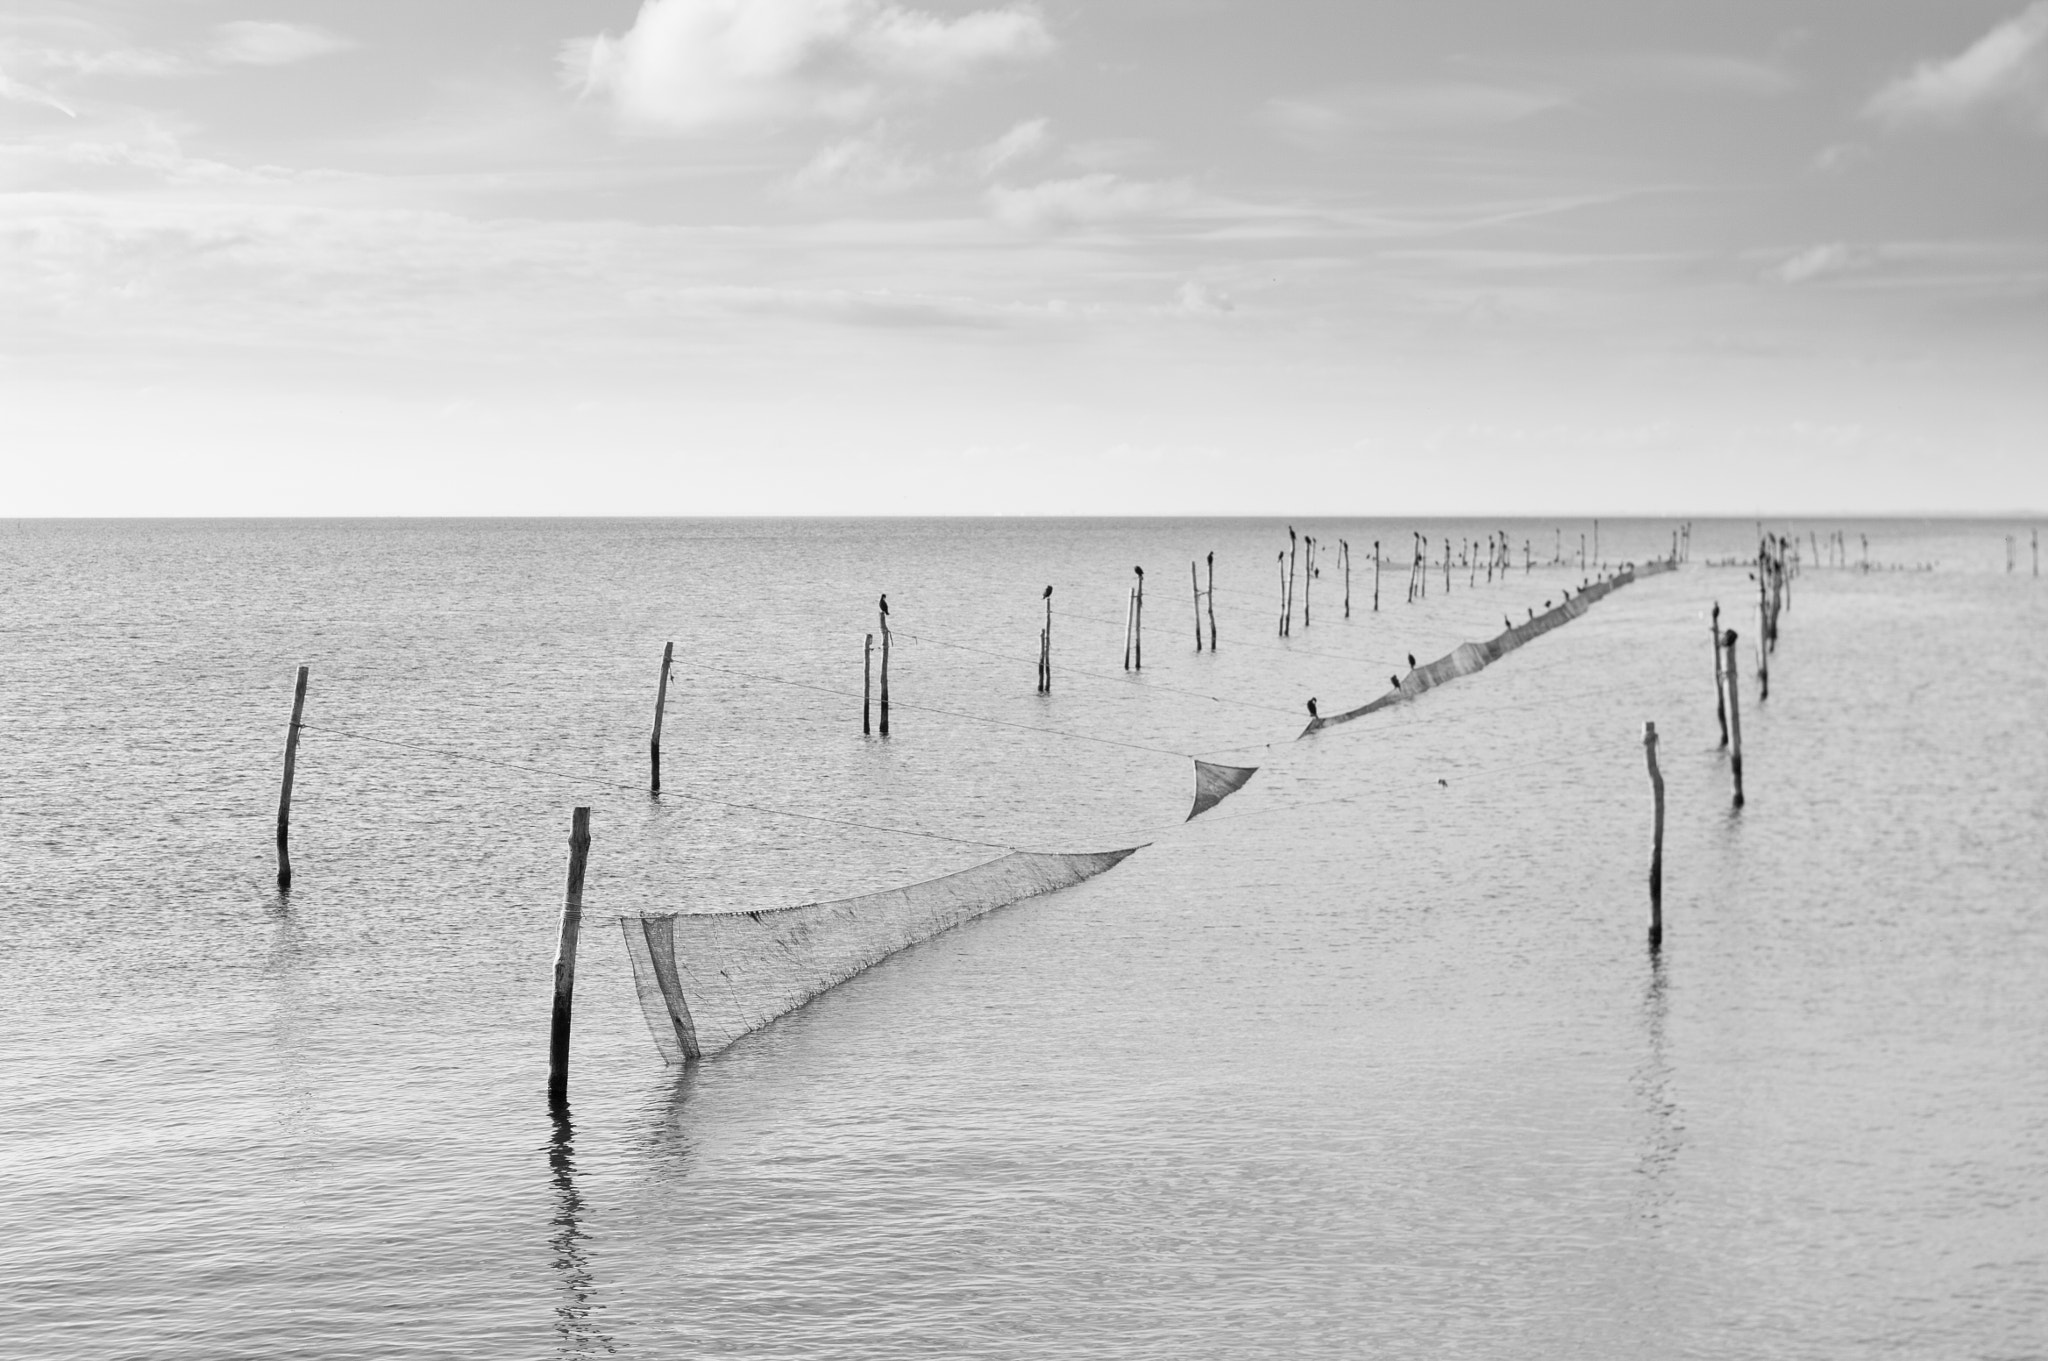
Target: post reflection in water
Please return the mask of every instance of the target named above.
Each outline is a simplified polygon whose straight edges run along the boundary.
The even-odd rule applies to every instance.
[[[576,1186],[573,1150],[573,1126],[565,1108],[552,1111],[553,1127],[549,1145],[549,1160],[556,1203],[549,1242],[555,1267],[562,1277],[567,1299],[555,1308],[555,1329],[564,1355],[584,1355],[599,1351],[610,1353],[617,1350],[596,1322],[592,1300],[595,1284],[583,1246],[585,1234],[581,1226],[582,1202]]]
[[[1666,1051],[1668,1008],[1666,965],[1661,951],[1649,950],[1650,972],[1641,1007],[1648,1048],[1631,1081],[1647,1116],[1637,1168],[1636,1215],[1654,1225],[1662,1220],[1670,1208],[1674,1193],[1671,1181],[1683,1135],[1679,1111],[1672,1093],[1672,1075]]]

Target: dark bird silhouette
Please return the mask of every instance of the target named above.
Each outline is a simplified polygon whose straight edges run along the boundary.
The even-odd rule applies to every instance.
[[[880,614],[886,617],[889,613],[889,606],[885,592],[879,596],[879,610]]]
[[[1053,589],[1051,585],[1044,587],[1043,598],[1049,600],[1053,593]]]
[[[1318,714],[1317,702],[1316,698],[1312,697],[1307,700],[1307,708],[1308,712],[1312,718],[1316,718]]]
[[[1527,612],[1530,620],[1533,621],[1533,608],[1529,608]]]
[[[1440,787],[1446,788],[1448,787],[1447,780],[1439,778],[1437,782]]]
[[[1144,574],[1142,566],[1134,566],[1134,571],[1141,579]]]
[[[1407,655],[1407,662],[1411,669],[1414,669],[1417,665],[1416,659],[1412,653]]]
[[[1545,603],[1546,610],[1551,607],[1551,600],[1546,599]]]
[[[1503,620],[1505,628],[1512,629],[1513,626],[1510,618],[1504,615]]]

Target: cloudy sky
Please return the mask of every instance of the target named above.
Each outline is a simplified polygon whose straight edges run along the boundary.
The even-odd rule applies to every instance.
[[[7,0],[0,39],[0,514],[966,512],[1430,513],[1847,511],[2048,507],[2048,0],[528,0]]]

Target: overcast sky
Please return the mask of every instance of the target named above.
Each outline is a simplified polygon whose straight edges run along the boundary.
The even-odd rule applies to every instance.
[[[6,0],[0,46],[0,513],[1280,513],[1892,511],[2048,507],[2048,0],[1257,0],[989,0]]]

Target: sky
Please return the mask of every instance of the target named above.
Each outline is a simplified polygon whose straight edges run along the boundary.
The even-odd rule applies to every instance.
[[[0,515],[731,514],[1665,514],[2007,512],[2048,507],[2048,0],[963,0],[7,0],[0,27]]]

